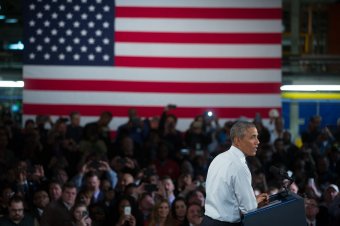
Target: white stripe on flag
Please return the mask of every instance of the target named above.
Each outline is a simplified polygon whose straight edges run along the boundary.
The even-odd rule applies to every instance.
[[[230,20],[216,19],[212,20],[194,19],[165,19],[151,18],[153,19],[145,18],[117,18],[115,22],[116,30],[117,31],[161,32],[184,32],[188,33],[193,32],[215,32],[248,33],[282,33],[282,27],[281,20],[255,20],[257,19],[242,20],[234,19]]]
[[[252,8],[266,8],[281,7],[281,1],[279,0],[238,0],[240,1],[232,0],[160,0],[162,1],[156,0],[116,0],[116,6],[146,6],[177,7],[192,7],[190,8],[198,7],[213,8],[217,7]]]
[[[76,79],[83,80],[105,80],[110,81],[114,80],[123,81],[154,81],[163,82],[167,81],[172,82],[239,82],[260,82],[264,83],[271,82],[281,82],[281,69],[249,69],[239,70],[232,69],[228,70],[222,69],[169,69],[165,68],[161,70],[157,68],[144,68],[104,67],[69,66],[67,67],[64,66],[24,65],[23,70],[23,75],[25,79],[51,79],[72,80]]]
[[[278,58],[281,57],[281,45],[272,45],[268,44],[260,45],[253,45],[249,44],[245,45],[240,45],[232,44],[234,45],[212,44],[159,44],[149,43],[145,44],[137,43],[117,43],[115,48],[115,52],[117,56],[150,56],[157,57],[155,56],[166,57],[190,57],[194,58],[199,57],[230,57],[234,58],[243,57],[260,57],[274,57]]]
[[[179,106],[194,107],[198,107],[202,106],[207,107],[219,107],[223,106],[234,107],[267,107],[280,106],[280,94],[229,94],[225,95],[221,94],[173,94],[151,93],[137,93],[109,92],[99,92],[55,91],[37,91],[25,90],[24,93],[25,103],[27,104],[31,103],[38,104],[68,104],[105,105],[134,106],[163,106],[169,103],[175,103]]]

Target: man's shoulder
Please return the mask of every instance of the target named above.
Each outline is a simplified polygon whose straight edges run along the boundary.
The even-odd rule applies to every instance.
[[[0,226],[14,226],[17,225],[12,222],[7,218],[4,218],[0,219]]]
[[[31,225],[33,226],[34,224],[34,218],[30,215],[25,213],[25,216],[24,217],[19,224],[20,225],[24,225],[23,226],[27,225]],[[0,216],[0,226],[10,226],[19,225],[17,224],[13,222],[6,216],[2,216],[1,218]]]
[[[230,155],[230,150],[231,149],[227,150],[218,154],[214,157],[213,161],[216,160],[222,160],[224,161],[228,159]]]
[[[23,225],[33,225],[34,223],[34,218],[31,214],[27,213],[25,213],[25,215],[21,222]]]
[[[9,221],[9,219],[5,216],[1,216],[0,219],[0,225],[2,225],[4,223]]]
[[[68,130],[81,130],[85,127],[78,125],[80,126],[74,126],[70,124],[68,124],[67,127]]]
[[[99,126],[98,125],[98,123],[96,122],[88,122],[90,123],[86,123],[84,127],[84,129],[95,127]]]
[[[60,201],[55,201],[51,203],[45,208],[45,209],[41,217],[41,220],[42,224],[40,225],[60,225],[60,222],[64,222],[66,218],[67,222],[71,217],[71,213],[64,204]]]
[[[47,206],[45,211],[43,212],[46,212],[48,210],[63,209],[66,208],[60,200],[56,200],[58,201],[54,201],[48,204],[48,206]]]

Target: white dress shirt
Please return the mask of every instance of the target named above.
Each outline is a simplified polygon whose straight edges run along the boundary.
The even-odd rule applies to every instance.
[[[251,174],[246,163],[245,154],[237,148],[232,145],[229,150],[216,156],[209,166],[206,183],[205,215],[206,215],[216,220],[227,222],[240,222],[240,212],[245,213],[253,209],[257,208],[257,202],[251,183]]]
[[[316,220],[310,221],[312,220],[306,219],[307,223],[307,226],[316,226]]]

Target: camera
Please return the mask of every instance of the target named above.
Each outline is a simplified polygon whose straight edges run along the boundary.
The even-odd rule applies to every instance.
[[[197,187],[203,186],[201,187],[205,188],[205,182],[197,181],[195,181],[196,188]]]
[[[125,164],[127,163],[127,159],[125,158],[119,158],[118,161],[119,163],[124,165]]]
[[[214,115],[212,111],[208,111],[207,113],[206,111],[206,115],[209,117],[213,117],[213,115]]]
[[[95,160],[91,161],[91,162],[89,166],[92,168],[96,169],[100,167],[100,161],[96,160]]]
[[[204,115],[204,119],[209,121],[210,120],[214,119],[215,117],[214,112],[210,110],[205,112],[204,111],[203,117]]]
[[[82,213],[82,217],[87,217],[88,215],[88,211],[83,211]]]

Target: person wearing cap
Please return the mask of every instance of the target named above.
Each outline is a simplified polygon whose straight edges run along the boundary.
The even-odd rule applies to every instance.
[[[337,191],[337,194],[329,205],[328,210],[328,212],[330,216],[330,226],[336,226],[340,225],[340,195],[338,186],[334,184],[332,184],[328,186],[327,190],[331,190],[328,192],[333,193],[334,196]],[[331,191],[334,190],[333,192]]]
[[[328,207],[329,205],[335,198],[339,193],[339,189],[337,185],[333,184],[331,184],[327,186],[327,188],[324,193],[324,200],[327,205]]]
[[[329,184],[325,190],[323,194],[322,201],[319,206],[319,218],[324,224],[325,225],[329,225],[330,216],[329,212],[335,212],[333,211],[334,207],[330,207],[332,206],[335,199],[339,193],[339,189],[337,185],[333,184]]]

